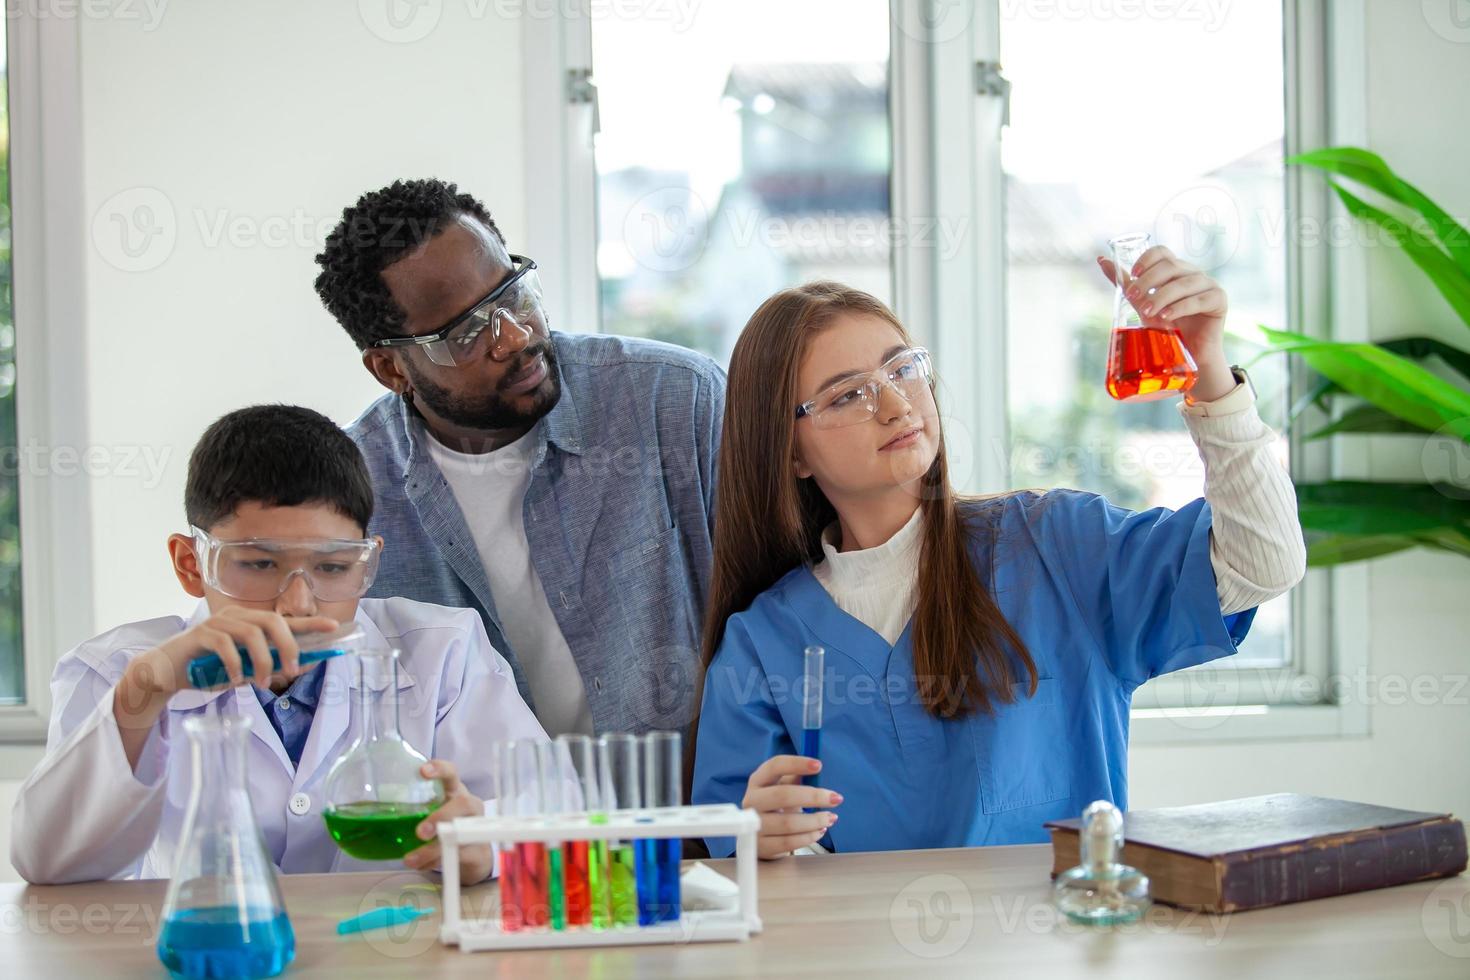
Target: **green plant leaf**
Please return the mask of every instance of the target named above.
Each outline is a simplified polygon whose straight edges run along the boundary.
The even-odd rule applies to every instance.
[[[1422,544],[1436,549],[1470,557],[1470,535],[1455,528],[1443,528],[1436,531],[1415,535],[1416,539]]]
[[[1377,342],[1378,346],[1395,353],[1418,360],[1422,360],[1432,357],[1438,357],[1470,382],[1470,352],[1431,337],[1415,336]]]
[[[1291,352],[1300,354],[1314,370],[1337,383],[1341,387],[1395,416],[1428,431],[1447,431],[1470,443],[1470,394],[1443,380],[1414,362],[1374,344],[1324,341],[1260,325],[1273,346],[1263,353]]]
[[[1429,277],[1441,294],[1465,323],[1470,327],[1470,273],[1463,269],[1444,251],[1423,241],[1417,231],[1401,220],[1371,205],[1354,195],[1338,184],[1331,185],[1350,213],[1362,220],[1368,221],[1381,227]]]
[[[1466,274],[1470,276],[1470,232],[1427,196],[1395,173],[1380,156],[1367,150],[1355,147],[1331,147],[1296,155],[1287,159],[1286,163],[1305,165],[1338,175],[1373,189],[1393,201],[1414,210],[1422,216],[1453,260]]]
[[[1414,423],[1403,420],[1374,405],[1364,404],[1350,409],[1337,420],[1310,433],[1305,438],[1309,440],[1315,440],[1341,433],[1353,432],[1360,433],[1402,433],[1423,434],[1428,431]]]
[[[1370,559],[1416,547],[1420,543],[1408,535],[1325,535],[1308,539],[1307,564],[1313,568]]]
[[[1470,529],[1470,504],[1456,488],[1442,488],[1435,484],[1371,481],[1332,481],[1321,483],[1303,483],[1296,486],[1299,515],[1303,527],[1309,530],[1351,535],[1426,534],[1448,529],[1459,534]]]
[[[1313,387],[1294,402],[1289,410],[1287,422],[1288,427],[1294,425],[1300,416],[1313,404],[1325,411],[1329,410],[1326,404],[1326,396],[1333,392],[1342,390],[1333,379],[1319,377]],[[1257,354],[1251,363],[1260,358],[1261,354]],[[1269,349],[1261,353],[1271,353]]]

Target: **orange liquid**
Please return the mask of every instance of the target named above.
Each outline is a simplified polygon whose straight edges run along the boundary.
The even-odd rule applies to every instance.
[[[1197,376],[1195,365],[1184,347],[1177,329],[1166,327],[1115,328],[1111,335],[1106,387],[1111,396],[1121,401],[1143,401],[1168,397],[1185,391],[1194,384]]]

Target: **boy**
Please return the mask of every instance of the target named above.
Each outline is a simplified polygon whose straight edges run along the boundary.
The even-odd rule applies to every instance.
[[[202,712],[243,715],[252,722],[247,758],[249,790],[269,854],[283,872],[358,870],[382,865],[357,861],[338,850],[321,819],[325,776],[348,743],[352,657],[339,657],[301,669],[293,633],[321,632],[352,620],[367,633],[367,645],[399,648],[399,724],[406,741],[432,757],[422,775],[443,780],[448,800],[418,827],[419,838],[429,840],[438,821],[483,812],[494,787],[488,746],[505,738],[547,738],[521,697],[507,662],[491,647],[477,613],[397,598],[366,599],[384,542],[364,537],[374,507],[370,477],[357,447],[333,422],[316,412],[291,406],[256,406],[228,414],[209,427],[191,456],[184,502],[192,534],[173,533],[167,542],[175,573],[185,592],[203,600],[188,623],[174,615],[125,625],[84,643],[59,661],[52,681],[53,707],[46,755],[21,789],[14,808],[11,861],[22,876],[34,883],[61,883],[119,877],[164,877],[172,872],[189,793],[189,748],[180,723]],[[202,692],[187,686],[188,661],[212,651],[218,653],[231,676],[231,685]],[[494,863],[488,847],[464,851],[460,869],[466,883],[489,877]],[[438,843],[427,843],[404,858],[409,869],[430,869],[439,861]],[[242,679],[237,646],[247,649],[256,687]],[[271,646],[280,651],[281,671],[271,673]]]

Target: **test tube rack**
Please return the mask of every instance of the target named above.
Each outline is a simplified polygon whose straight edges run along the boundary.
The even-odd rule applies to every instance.
[[[458,945],[462,952],[493,950],[611,946],[724,941],[744,941],[763,928],[757,910],[756,858],[759,817],[755,812],[727,804],[611,812],[604,823],[592,823],[586,813],[533,817],[463,817],[439,826],[438,836],[442,849],[443,914],[439,940],[445,945]],[[596,930],[586,927],[562,930],[540,928],[503,931],[497,918],[464,918],[457,849],[469,845],[501,845],[526,842],[561,843],[583,840],[631,840],[735,836],[738,903],[736,910],[686,911],[678,920],[647,926],[622,926]]]

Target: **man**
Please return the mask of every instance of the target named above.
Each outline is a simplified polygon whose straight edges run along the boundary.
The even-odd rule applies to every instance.
[[[695,706],[698,640],[710,572],[715,469],[724,399],[724,374],[709,358],[677,347],[637,339],[552,332],[533,260],[512,254],[485,206],[453,185],[433,179],[401,181],[361,197],[327,239],[315,286],[324,304],[357,344],[365,366],[388,391],[347,429],[368,460],[378,504],[371,531],[392,540],[372,592],[477,609],[495,646],[511,662],[520,690],[549,734],[684,728]]]

